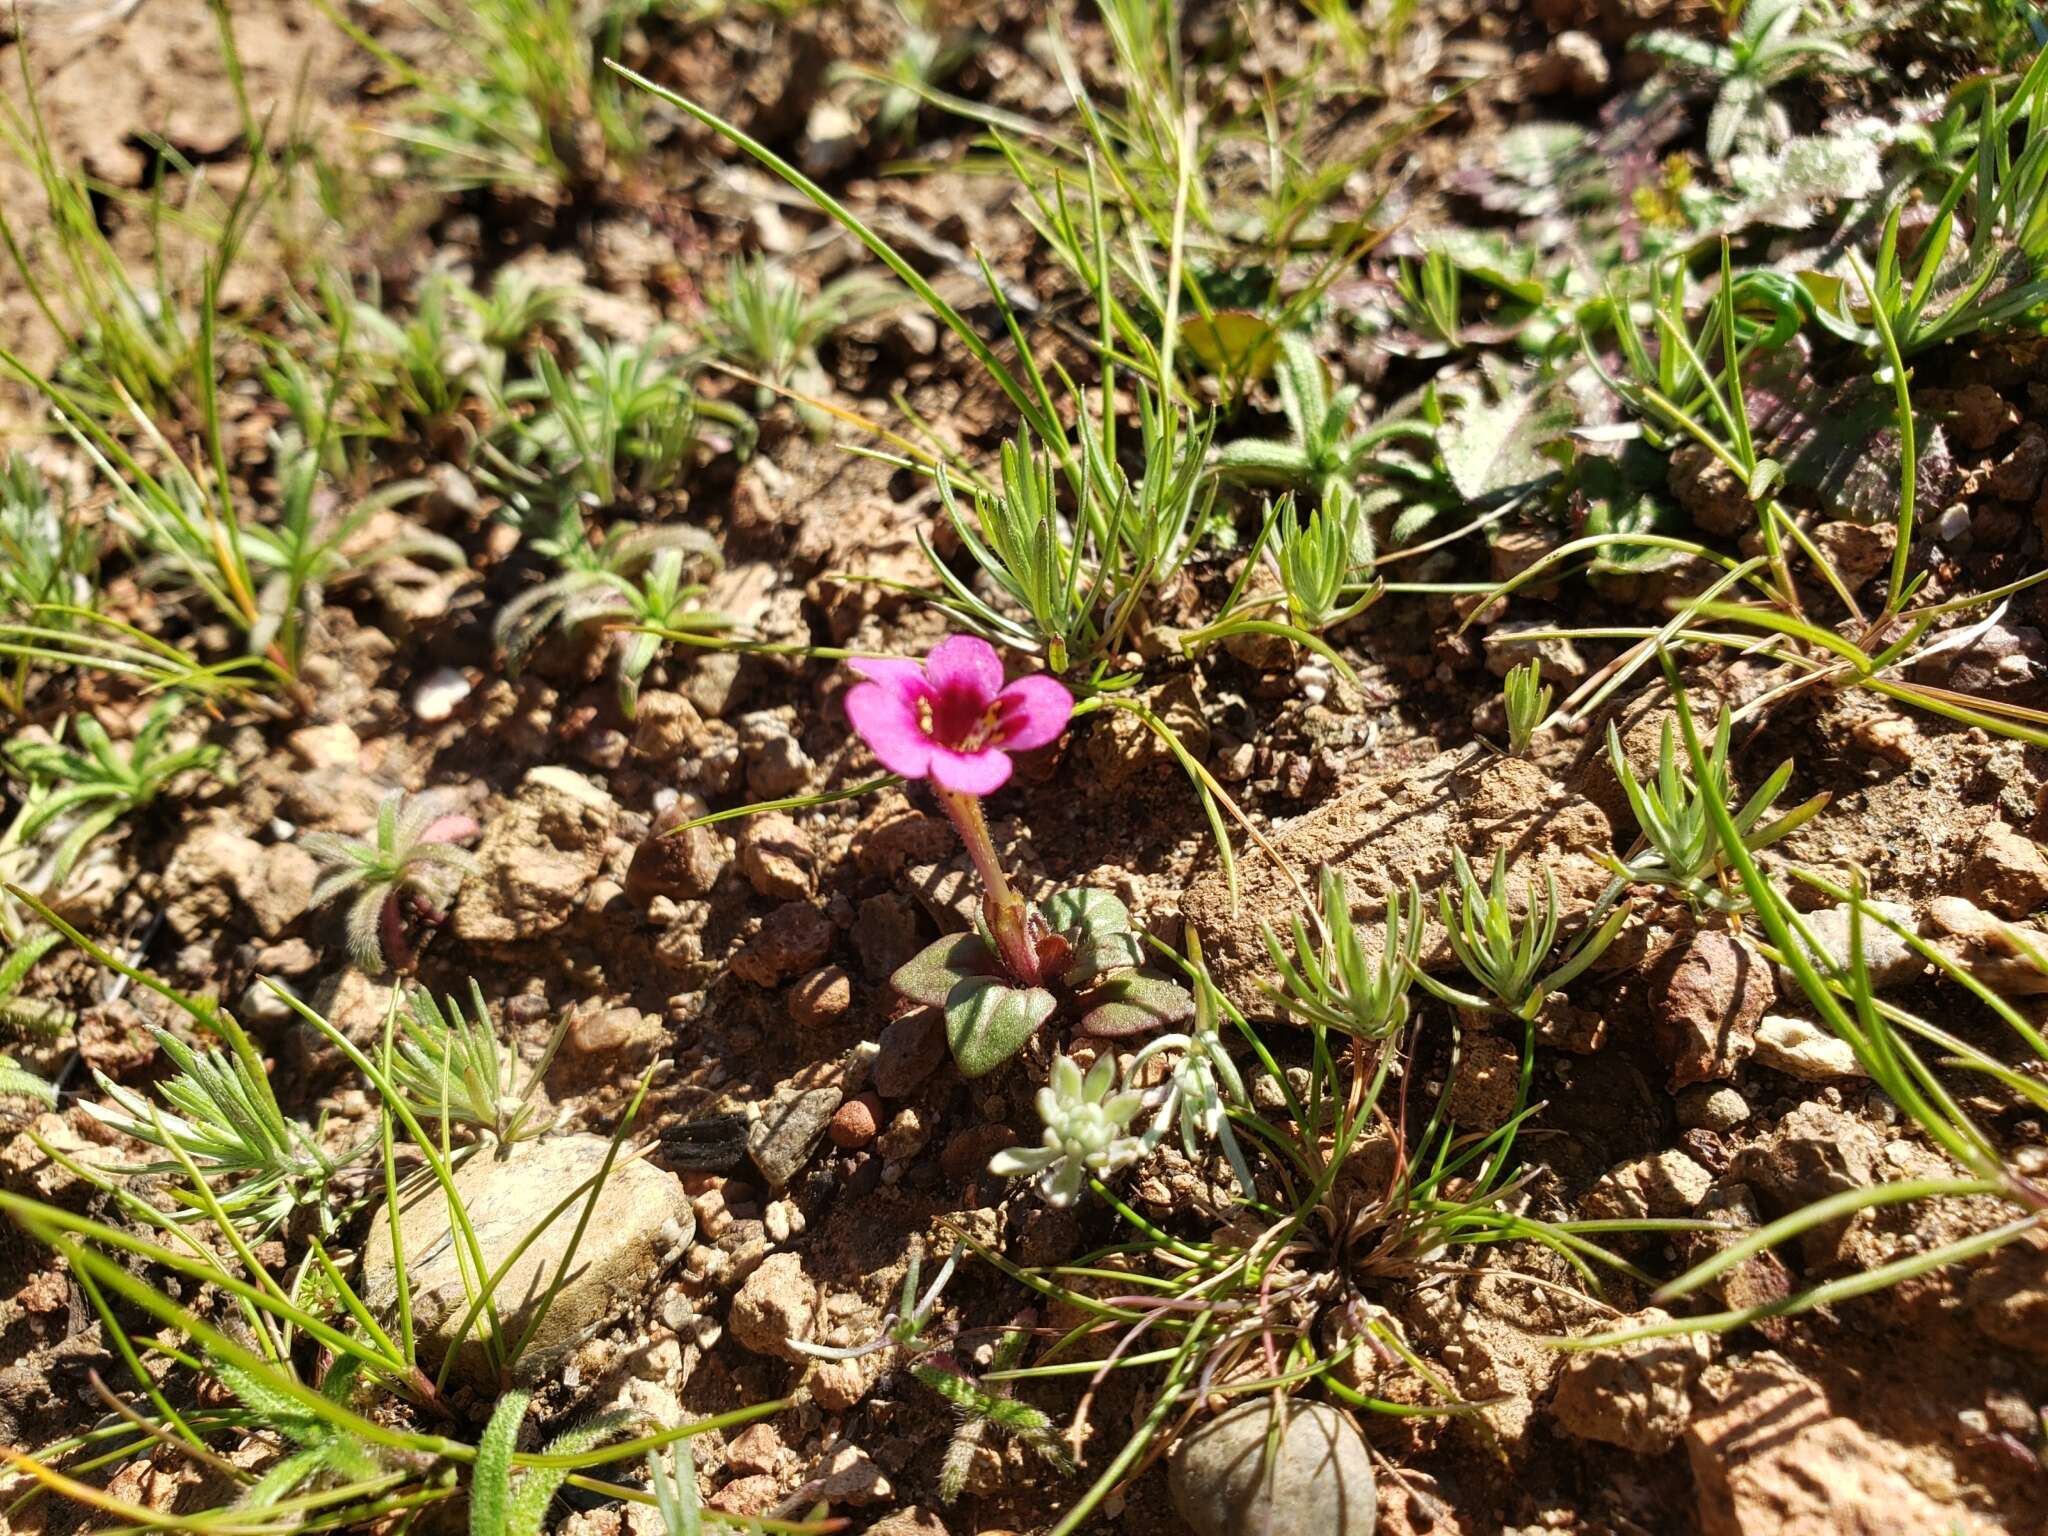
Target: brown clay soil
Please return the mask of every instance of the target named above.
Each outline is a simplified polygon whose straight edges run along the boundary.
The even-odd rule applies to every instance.
[[[566,1125],[608,1132],[648,1064],[666,1056],[635,1141],[693,1197],[697,1240],[542,1387],[541,1410],[564,1421],[615,1403],[674,1417],[792,1396],[768,1430],[695,1442],[713,1506],[764,1514],[831,1480],[835,1512],[893,1535],[1042,1528],[1083,1488],[1014,1448],[985,1452],[961,1504],[939,1508],[934,1474],[952,1414],[888,1357],[822,1371],[776,1353],[772,1313],[809,1309],[816,1339],[859,1340],[891,1305],[911,1246],[962,1228],[1026,1265],[1064,1261],[1115,1237],[1108,1211],[1053,1212],[983,1171],[992,1149],[1035,1136],[1033,1058],[970,1084],[900,1026],[887,977],[926,941],[962,925],[970,885],[957,842],[920,787],[651,841],[662,817],[857,784],[875,771],[838,705],[851,678],[830,661],[667,652],[624,720],[597,647],[551,641],[515,682],[492,664],[492,614],[538,576],[482,500],[445,488],[416,512],[471,553],[471,569],[420,609],[366,587],[329,602],[300,697],[275,713],[231,710],[211,728],[240,771],[129,825],[79,920],[136,947],[169,983],[234,1005],[270,1057],[281,1103],[344,1142],[375,1118],[358,1084],[255,984],[279,977],[355,1035],[381,1028],[389,985],[350,967],[335,915],[278,893],[305,873],[275,850],[292,831],[362,832],[387,788],[429,790],[485,827],[486,873],[419,942],[413,979],[442,992],[474,979],[530,1046],[574,1016],[545,1088]],[[1373,1282],[1421,1358],[1483,1412],[1444,1419],[1359,1415],[1380,1464],[1382,1532],[1784,1532],[2046,1531],[2040,1409],[2048,1399],[2048,1239],[1795,1320],[1568,1363],[1544,1341],[1639,1315],[1645,1289],[1616,1276],[1590,1301],[1535,1247],[1458,1254],[1430,1279]],[[1336,635],[1359,680],[1303,679],[1299,657],[1215,650],[1192,666],[1147,638],[1146,694],[1297,870],[1340,867],[1371,912],[1401,882],[1440,883],[1453,847],[1541,861],[1577,912],[1635,830],[1603,757],[1606,718],[1504,760],[1494,650],[1459,598],[1390,596]],[[1627,935],[1541,1022],[1521,1196],[1534,1216],[1780,1214],[1832,1190],[1940,1165],[1863,1078],[1812,1071],[1756,1039],[1789,1000],[1747,937],[1644,894]],[[854,245],[700,131],[673,127],[646,165],[572,200],[428,191],[390,174],[394,81],[304,5],[241,0],[232,7],[256,112],[299,100],[311,135],[369,169],[350,259],[401,295],[436,261],[584,284],[587,322],[622,337],[691,319],[729,252],[768,248],[820,281],[854,265]],[[1936,720],[1808,693],[1736,740],[1739,781],[1794,760],[1790,802],[1829,790],[1831,808],[1783,849],[1788,861],[1867,874],[1874,894],[1966,931],[1971,910],[2019,920],[2048,903],[2048,755]],[[919,655],[947,629],[935,609],[846,572],[919,583],[937,502],[925,481],[848,453],[775,405],[750,462],[711,464],[665,512],[715,533],[727,558],[709,599],[766,638]],[[1101,886],[1169,942],[1195,922],[1225,991],[1260,1011],[1258,921],[1285,921],[1294,892],[1243,839],[1233,907],[1197,804],[1173,760],[1125,717],[1098,713],[1021,770],[990,807],[997,842],[1027,887]],[[149,0],[124,15],[36,7],[23,25],[54,139],[114,189],[139,190],[160,168],[151,133],[222,181],[235,177],[242,133],[202,0]],[[675,26],[644,47],[642,67],[793,153],[832,64],[880,50],[887,19],[863,7]],[[1917,387],[1965,392],[1983,420],[1955,437],[1956,491],[1981,533],[1937,575],[1948,592],[1995,586],[2037,567],[2047,503],[2007,496],[1997,470],[2048,427],[2048,356],[2039,347],[1940,357]],[[1540,96],[1554,34],[1589,29],[1614,51],[1662,4],[1425,7],[1441,47],[1477,85],[1401,167],[1424,188],[1484,135],[1524,116],[1591,116],[1600,101]],[[108,1361],[91,1308],[61,1266],[13,1232],[0,1238],[0,1440],[35,1445],[97,1416],[88,1374]],[[1020,294],[1063,293],[1000,177],[878,175],[896,151],[862,143],[826,173],[834,191],[891,231],[923,230],[929,272],[966,303],[978,249]],[[971,456],[990,457],[1012,418],[983,375],[902,310],[859,322],[823,347],[836,404],[885,421],[895,393]],[[779,1103],[878,1039],[871,1129],[820,1142],[782,1187],[695,1127]],[[1730,1277],[1727,1306],[1867,1268],[2006,1218],[1952,1204],[1867,1214]],[[166,1012],[77,958],[43,966],[37,987],[82,1009],[76,1060],[42,1059],[71,1095],[94,1091],[83,1065],[140,1088],[165,1072],[145,1027]],[[1997,645],[1951,656],[1945,684],[2048,707],[2048,587],[2013,597]],[[1026,40],[1036,8],[1013,2],[979,17],[990,40],[952,89],[1011,110],[1037,109],[1057,88]],[[1460,1109],[1480,1129],[1512,1102],[1513,1039],[1475,1030],[1455,1066]],[[1517,597],[1514,621],[1652,614],[1661,593],[1570,583]],[[1202,1231],[1211,1172],[1167,1157],[1132,1196],[1154,1218]],[[971,1264],[947,1296],[948,1316],[975,1329],[1005,1322],[1027,1298],[991,1268]],[[1091,1477],[1149,1408],[1142,1374],[1121,1373],[1092,1407]],[[1107,1502],[1092,1529],[1177,1530],[1156,1465]],[[1908,976],[1897,1000],[1972,1039],[1996,1037],[1962,992]],[[1966,1106],[2009,1148],[2048,1142],[2040,1117],[1970,1079]],[[226,301],[269,325],[285,253],[266,234]],[[0,1149],[8,1189],[83,1201],[22,1134]],[[40,707],[97,709],[118,735],[140,710],[119,686],[80,678]],[[589,814],[567,832],[536,808],[535,768],[576,774]],[[1062,300],[1036,309],[1040,355],[1080,356],[1090,320]],[[1213,605],[1235,573],[1222,553],[1196,561],[1171,626]],[[1701,697],[1743,701],[1780,679],[1718,662],[1689,675]],[[18,291],[0,303],[8,344],[45,363],[56,344]],[[1612,712],[1639,762],[1653,754],[1663,707],[1652,690]],[[1515,567],[1514,540],[1438,562],[1438,579],[1478,580]],[[434,46],[398,5],[350,11],[401,53]],[[71,1106],[32,1123],[51,1142],[89,1149],[109,1134]],[[1624,1239],[1630,1260],[1659,1277],[1699,1256],[1680,1240]],[[1408,1068],[1420,1095],[1452,1071],[1446,1018]],[[943,164],[970,135],[927,111],[916,156]],[[598,1536],[625,1528],[616,1506],[562,1512],[556,1530]],[[420,684],[454,673],[467,691],[445,718],[423,719]],[[1388,399],[1412,382],[1360,348],[1357,380]],[[171,1460],[127,1477],[130,1496],[176,1499]],[[1389,1365],[1373,1395],[1420,1402],[1420,1380]],[[432,445],[395,443],[392,474],[431,469]],[[1570,681],[1612,659],[1596,642],[1559,661]],[[1100,30],[1083,18],[1072,33],[1087,68],[1105,58]],[[81,1529],[44,1502],[17,1529]],[[139,252],[145,232],[110,206],[117,247]],[[1289,64],[1291,22],[1261,43],[1271,68]],[[34,202],[20,167],[5,168],[0,196]],[[117,580],[108,601],[141,610],[151,599]]]

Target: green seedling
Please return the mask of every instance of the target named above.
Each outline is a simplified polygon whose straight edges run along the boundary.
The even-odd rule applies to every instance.
[[[480,987],[472,979],[468,1014],[453,996],[438,1004],[424,987],[412,990],[402,1010],[390,1074],[392,1085],[422,1124],[462,1125],[487,1134],[502,1152],[514,1143],[544,1135],[556,1122],[541,1093],[546,1071],[567,1033],[570,1017],[566,1013],[533,1065],[523,1065],[515,1048],[500,1042]]]
[[[698,601],[707,589],[686,575],[708,575],[723,563],[714,540],[696,528],[681,524],[659,526],[611,525],[600,540],[591,540],[578,511],[566,509],[552,536],[533,538],[534,551],[555,564],[559,573],[504,605],[494,623],[494,638],[503,665],[513,676],[550,629],[586,638],[603,631],[621,632],[615,664],[621,710],[630,718],[635,714],[639,685],[666,638],[712,640],[734,626],[729,616],[702,608]]]
[[[531,406],[527,415],[508,415],[498,435],[484,445],[481,464],[486,480],[507,497],[520,519],[547,525],[577,504],[607,510],[626,497],[647,498],[675,488],[690,468],[706,422],[713,422],[745,441],[752,425],[733,405],[698,398],[684,362],[669,351],[667,334],[658,332],[639,344],[603,343],[579,335],[574,361],[565,369],[546,349],[533,353],[536,378],[506,389],[507,404]]]
[[[1706,778],[1696,782],[1681,774],[1676,760],[1674,723],[1668,720],[1662,729],[1657,771],[1649,782],[1639,781],[1623,749],[1616,726],[1609,724],[1608,757],[1647,845],[1641,854],[1612,866],[1621,879],[1662,885],[1680,892],[1693,906],[1727,910],[1741,906],[1742,897],[1728,890],[1730,861],[1719,841],[1709,803],[1732,806],[1728,765],[1732,720],[1724,706],[1705,762]],[[1766,821],[1791,777],[1794,763],[1787,759],[1732,816],[1745,851],[1753,854],[1781,839],[1817,815],[1831,797],[1824,792]]]
[[[1511,668],[1503,681],[1503,705],[1508,728],[1510,755],[1525,756],[1536,732],[1549,715],[1554,689],[1541,683],[1541,660],[1537,659]]]
[[[48,786],[15,828],[20,841],[56,837],[52,877],[59,883],[69,874],[87,847],[119,820],[147,809],[183,774],[203,774],[232,785],[236,776],[221,747],[201,740],[178,745],[170,740],[171,728],[182,712],[181,702],[170,698],[154,706],[130,742],[118,748],[94,715],[73,716],[72,731],[78,746],[67,746],[59,740],[17,741],[3,750],[6,763],[23,779]]]
[[[380,802],[372,837],[363,839],[328,833],[307,834],[300,844],[325,867],[309,904],[316,908],[347,897],[345,928],[348,946],[357,963],[373,974],[410,960],[413,948],[407,936],[404,898],[411,897],[421,914],[435,919],[446,910],[463,878],[478,871],[476,857],[458,843],[477,831],[470,817],[439,812],[432,802],[395,791]]]
[[[1290,1016],[1322,1029],[1367,1040],[1382,1040],[1398,1035],[1408,1024],[1411,1009],[1409,990],[1417,971],[1423,927],[1421,898],[1411,882],[1405,904],[1398,889],[1389,893],[1385,921],[1377,950],[1368,948],[1354,924],[1346,882],[1336,870],[1325,868],[1320,883],[1319,941],[1313,938],[1302,915],[1293,922],[1294,953],[1292,959],[1269,925],[1261,930],[1278,983],[1264,985],[1265,993]]]
[[[112,1107],[86,1103],[86,1112],[111,1128],[170,1155],[166,1159],[118,1171],[162,1180],[182,1219],[226,1218],[249,1241],[260,1241],[302,1208],[313,1213],[329,1236],[336,1228],[336,1210],[328,1197],[331,1178],[365,1149],[335,1157],[323,1150],[319,1135],[282,1113],[266,1070],[243,1036],[234,1037],[231,1050],[195,1049],[164,1029],[151,1030],[159,1047],[178,1071],[155,1087],[162,1104],[94,1072]]]
[[[817,354],[817,345],[842,327],[900,301],[900,296],[869,273],[859,273],[834,281],[811,294],[789,270],[757,256],[730,260],[722,286],[706,297],[705,337],[719,358],[759,375],[768,386],[790,386],[800,393],[822,394],[827,384]]]
[[[1454,989],[1419,971],[1416,978],[1432,993],[1461,1007],[1502,1010],[1526,1023],[1534,1019],[1551,993],[1560,991],[1602,955],[1629,916],[1628,907],[1619,907],[1569,941],[1555,966],[1547,964],[1558,939],[1562,917],[1554,872],[1545,867],[1540,895],[1533,882],[1525,882],[1528,910],[1518,919],[1509,892],[1505,851],[1496,851],[1489,882],[1482,885],[1461,850],[1454,850],[1452,879],[1438,892],[1439,909],[1451,948],[1466,973],[1484,989],[1484,996]]]

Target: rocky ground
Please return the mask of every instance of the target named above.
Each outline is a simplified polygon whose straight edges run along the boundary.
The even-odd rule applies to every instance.
[[[495,662],[492,619],[538,569],[459,457],[421,439],[379,445],[383,466],[433,482],[408,514],[462,545],[468,568],[421,583],[356,585],[324,606],[298,694],[203,723],[231,766],[123,823],[65,889],[64,914],[179,989],[221,1000],[259,1040],[281,1103],[338,1149],[375,1130],[376,1107],[344,1060],[265,984],[275,978],[362,1046],[378,1040],[397,986],[481,995],[529,1054],[568,1020],[543,1088],[557,1133],[463,1172],[479,1228],[509,1241],[590,1175],[649,1066],[664,1059],[580,1251],[576,1277],[520,1365],[546,1419],[619,1408],[664,1425],[786,1396],[781,1413],[692,1443],[710,1510],[788,1520],[817,1505],[884,1536],[1045,1529],[1084,1487],[1009,1440],[976,1451],[962,1502],[942,1508],[935,1466],[955,1417],[892,1350],[821,1363],[791,1344],[857,1345],[883,1328],[911,1257],[966,1235],[1026,1268],[1078,1260],[1119,1231],[1100,1204],[1056,1211],[986,1171],[992,1153],[1036,1138],[1034,1059],[970,1082],[952,1066],[938,1014],[896,1000],[888,978],[927,942],[972,920],[972,871],[922,785],[662,834],[708,811],[847,788],[877,771],[839,704],[853,677],[831,658],[667,649],[625,718],[607,672],[610,636],[551,638],[515,679]],[[1431,1271],[1363,1281],[1426,1368],[1478,1411],[1434,1418],[1316,1408],[1288,1436],[1323,1436],[1384,1533],[2041,1531],[2048,1383],[2048,1232],[1992,1256],[1799,1317],[1576,1354],[1551,1341],[1649,1319],[1647,1285],[1613,1274],[1591,1295],[1539,1244],[1473,1248]],[[1467,595],[1393,593],[1331,634],[1357,680],[1287,648],[1218,647],[1190,666],[1147,637],[1142,695],[1297,871],[1340,870],[1368,927],[1409,879],[1433,893],[1459,850],[1553,873],[1568,923],[1590,910],[1636,828],[1604,753],[1610,717],[1637,763],[1652,764],[1669,698],[1645,685],[1517,758],[1494,749],[1516,624],[1656,623],[1657,577],[1538,585],[1466,629]],[[1646,890],[1616,946],[1540,1014],[1520,1201],[1545,1220],[1706,1217],[1752,1227],[1836,1192],[1947,1168],[1743,927]],[[701,317],[703,291],[729,252],[767,251],[821,282],[856,266],[854,244],[703,132],[669,123],[650,162],[573,198],[409,186],[393,140],[395,77],[308,9],[231,5],[258,113],[304,89],[309,136],[365,170],[354,262],[396,300],[436,261],[559,282],[590,329],[629,341]],[[1787,805],[1826,790],[1828,810],[1771,851],[1777,867],[1860,874],[1898,919],[2039,1023],[2041,982],[2001,927],[2048,909],[2048,752],[1858,694],[1811,692],[1737,733],[1739,783],[1793,760]],[[930,108],[907,145],[870,139],[826,90],[834,64],[879,56],[890,18],[858,5],[769,20],[739,9],[651,35],[639,63],[805,162],[967,304],[978,250],[1025,296],[1047,355],[1085,355],[1053,270],[1001,177],[879,174],[900,153],[945,166],[972,130]],[[715,455],[657,510],[714,533],[726,557],[705,599],[764,641],[919,656],[950,627],[935,607],[858,576],[922,584],[938,501],[928,481],[845,451],[782,403],[764,409],[753,456]],[[1279,864],[1239,837],[1234,893],[1179,764],[1132,717],[1104,710],[1029,758],[990,807],[996,845],[1026,888],[1100,887],[1169,944],[1193,926],[1224,995],[1268,1020],[1261,922],[1284,928],[1299,902]],[[151,0],[118,16],[31,12],[26,55],[56,141],[114,188],[137,190],[159,167],[148,133],[228,182],[244,141],[205,4]],[[1589,123],[1632,64],[1628,37],[1673,7],[1424,7],[1433,77],[1474,82],[1399,162],[1418,207],[1509,124],[1558,117]],[[2048,503],[2048,352],[2038,340],[1935,353],[1915,383],[1948,432],[1939,590],[1983,590],[2038,569]],[[58,1109],[18,1116],[0,1152],[6,1190],[80,1210],[108,1206],[47,1151],[105,1163],[136,1154],[79,1106],[99,1074],[137,1089],[163,1078],[168,1005],[65,950],[38,968],[34,990],[79,1009],[75,1038],[18,1053],[65,1090]],[[392,788],[473,822],[476,867],[441,920],[417,913],[406,975],[353,964],[303,836],[367,833]],[[0,1235],[0,1442],[33,1447],[92,1422],[108,1346],[77,1280],[42,1247]],[[900,400],[978,459],[1013,429],[1007,405],[922,313],[906,305],[853,321],[821,349],[833,402],[878,421]],[[1896,1260],[2009,1218],[1986,1198],[1871,1209],[1729,1271],[1712,1302],[1734,1308]],[[1519,1038],[1472,1021],[1454,1058],[1447,1009],[1424,1000],[1411,1092],[1448,1090],[1459,1128],[1489,1133],[1514,1112]],[[1923,671],[1928,684],[2048,709],[2048,601],[2035,586]],[[1050,111],[1061,96],[1021,4],[980,17],[985,43],[950,88],[1003,111]],[[1987,1050],[2000,1038],[1990,1016],[1900,940],[1870,935],[1882,995]],[[1168,1150],[1131,1176],[1126,1197],[1151,1220],[1207,1234],[1217,1173]],[[423,1208],[405,1236],[425,1339],[448,1336],[463,1308],[442,1212]],[[944,1297],[948,1323],[985,1340],[1031,1299],[996,1267],[969,1261]],[[87,707],[124,739],[148,706],[119,682],[79,676],[47,691],[21,733]],[[1149,1410],[1151,1383],[1121,1372],[1094,1403],[1082,1460],[1095,1477]],[[1966,1108],[2037,1173],[2048,1127],[2024,1099],[1960,1077]],[[1504,578],[1563,535],[1538,523],[1446,554],[1436,580]],[[1164,1457],[1105,1502],[1091,1529],[1178,1529]],[[282,336],[286,237],[271,233],[223,298]],[[1688,668],[1696,699],[1741,706],[1784,674],[1718,658]],[[1197,558],[1157,631],[1189,626],[1236,575],[1225,549]],[[199,1480],[169,1452],[118,1471],[121,1494],[171,1509]],[[1820,515],[1814,536],[1880,586],[1889,530]],[[1698,1233],[1620,1235],[1616,1249],[1659,1280],[1709,1252]],[[1566,691],[1622,654],[1620,641],[1543,641],[1546,675]],[[642,1529],[641,1512],[573,1493],[550,1528],[583,1536]],[[399,6],[348,11],[399,55],[426,60],[432,34]],[[40,366],[62,349],[20,293],[0,304],[9,345]],[[1340,363],[1382,398],[1406,388],[1405,368],[1353,335]],[[1290,10],[1232,83],[1300,59],[1302,20]],[[393,1284],[387,1229],[346,1235],[373,1299]],[[459,1358],[454,1407],[481,1422],[501,1384]],[[553,1227],[506,1283],[526,1303],[567,1231]],[[1404,1405],[1427,1399],[1420,1371],[1389,1362],[1370,1395]],[[136,616],[171,603],[117,569],[104,601]],[[92,1528],[47,1500],[13,1517],[21,1531]],[[1202,1455],[1228,1460],[1229,1419],[1210,1421],[1171,1475]],[[1297,1529],[1374,1529],[1343,1497]],[[1283,1066],[1301,1066],[1304,1036],[1277,1022],[1262,1031]],[[1816,925],[1847,943],[1847,914],[1804,887]],[[255,396],[240,473],[264,496]],[[71,446],[45,436],[33,450],[58,472],[83,472]],[[1080,1387],[1033,1388],[1063,1426]],[[143,248],[143,220],[113,211],[117,246]],[[1085,18],[1075,48],[1097,70],[1108,46]],[[707,374],[705,387],[755,408],[748,386]],[[22,171],[6,168],[0,195],[27,204]]]

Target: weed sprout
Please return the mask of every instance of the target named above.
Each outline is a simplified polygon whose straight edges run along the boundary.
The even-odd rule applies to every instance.
[[[1503,682],[1503,705],[1508,728],[1510,755],[1521,756],[1526,754],[1537,730],[1548,716],[1554,690],[1541,682],[1541,660],[1537,659],[1511,668]]]
[[[308,834],[301,845],[326,867],[309,903],[316,908],[348,896],[346,930],[349,949],[363,969],[375,973],[411,958],[402,898],[411,893],[431,915],[445,910],[462,878],[477,871],[476,857],[458,843],[476,833],[475,823],[465,816],[440,813],[429,799],[410,799],[396,790],[380,802],[372,837],[367,840],[326,833]]]
[[[14,828],[23,841],[48,833],[58,837],[54,860],[54,878],[62,882],[91,842],[124,817],[149,807],[181,774],[204,773],[231,784],[235,775],[220,746],[202,741],[174,745],[169,735],[184,706],[172,697],[157,703],[126,747],[117,747],[94,715],[74,716],[72,730],[78,746],[68,746],[59,741],[17,741],[5,749],[6,762],[22,777],[48,786]]]

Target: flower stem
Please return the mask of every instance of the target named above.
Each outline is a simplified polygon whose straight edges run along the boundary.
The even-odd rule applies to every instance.
[[[1029,904],[1012,888],[999,864],[979,796],[934,787],[935,794],[955,826],[984,887],[982,914],[1003,964],[1015,980],[1029,987],[1041,982],[1041,968],[1031,932]]]

